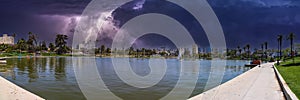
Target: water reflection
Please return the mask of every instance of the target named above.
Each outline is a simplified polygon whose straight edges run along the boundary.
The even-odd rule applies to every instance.
[[[58,80],[64,80],[66,77],[65,69],[66,63],[66,59],[62,58],[58,58],[58,61],[54,64],[56,64],[55,67],[55,78]]]
[[[39,58],[9,58],[6,65],[0,65],[0,75],[23,87],[28,90],[33,92],[49,100],[63,100],[67,99],[74,100],[82,100],[86,99],[81,92],[79,88],[74,74],[72,62],[72,58],[64,57],[43,57]],[[133,88],[119,79],[114,71],[110,58],[97,58],[95,59],[97,66],[97,68],[101,76],[111,91],[124,99],[157,99],[165,95],[174,88],[178,79],[181,69],[179,65],[179,61],[176,59],[167,59],[166,61],[168,66],[166,75],[163,78],[158,84],[153,87],[147,89],[143,89]],[[198,94],[204,91],[205,86],[211,71],[211,61],[207,60],[200,60],[200,66],[190,66],[186,75],[194,76],[196,72],[200,72],[195,90],[194,90],[192,95]],[[220,66],[225,68],[225,73],[222,82],[225,82],[243,73],[250,69],[243,66],[249,62],[245,61],[227,61],[227,66]],[[130,63],[135,73],[142,76],[146,75],[150,72],[149,63],[149,59],[142,59],[130,58]],[[89,62],[81,58],[75,63],[82,64]],[[79,66],[84,70],[87,66]],[[184,88],[188,88],[189,86],[187,83]]]
[[[0,66],[0,75],[9,80],[17,84],[34,93],[39,95],[44,98],[51,100],[59,100],[63,99],[78,100],[83,100],[85,99],[77,85],[75,77],[72,68],[72,63],[70,58],[58,57],[43,57],[39,58],[8,58],[7,60],[7,64],[5,65]]]
[[[67,65],[65,65],[70,63],[67,63],[65,58],[59,58],[51,57],[49,58],[20,58],[8,59],[8,64],[4,65],[0,65],[1,66],[2,74],[6,74],[5,73],[10,75],[14,74],[21,75],[19,76],[27,75],[29,79],[28,82],[35,82],[41,75],[38,74],[43,73],[47,73],[49,74],[54,72],[54,75],[55,79],[59,80],[63,80],[66,79],[66,69],[65,69]],[[18,71],[15,74],[14,70]]]

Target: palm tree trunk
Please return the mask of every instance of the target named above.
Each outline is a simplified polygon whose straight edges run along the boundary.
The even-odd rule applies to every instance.
[[[293,63],[294,63],[294,59],[293,46],[293,38],[289,39],[291,40],[291,58],[293,59]]]
[[[280,41],[280,59],[282,59],[282,38]]]

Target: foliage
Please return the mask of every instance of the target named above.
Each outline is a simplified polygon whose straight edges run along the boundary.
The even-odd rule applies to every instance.
[[[27,48],[28,46],[27,50],[30,52],[34,52],[36,48],[34,47],[38,44],[37,43],[36,35],[31,32],[28,33]]]
[[[49,43],[49,47],[51,52],[53,52],[55,48],[55,47],[53,43]]]
[[[47,50],[47,46],[45,41],[43,41],[41,45],[41,50],[45,50],[46,51]]]
[[[299,74],[300,70],[300,58],[298,57],[299,58],[295,58],[295,63],[293,63],[292,59],[287,60],[286,62],[282,62],[280,66],[277,66],[278,69],[280,73],[288,85],[291,89],[296,95],[299,99],[300,95],[300,77],[299,79],[300,73]]]
[[[23,38],[19,40],[18,40],[17,44],[15,45],[17,45],[17,49],[21,50],[24,51],[22,50],[27,50],[27,46],[26,42]]]
[[[56,53],[60,55],[68,52],[69,50],[69,48],[65,45],[67,44],[66,39],[67,41],[68,37],[67,35],[57,34],[56,36],[55,43],[57,50],[56,48]]]

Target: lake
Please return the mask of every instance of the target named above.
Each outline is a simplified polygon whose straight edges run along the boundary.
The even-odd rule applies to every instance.
[[[14,83],[48,100],[85,100],[85,97],[81,91],[76,79],[74,70],[74,66],[72,62],[74,59],[82,63],[88,63],[84,60],[94,59],[100,76],[101,76],[109,90],[113,93],[119,97],[123,99],[141,99],[148,100],[158,99],[164,96],[170,92],[174,87],[178,81],[181,70],[180,69],[180,60],[174,59],[166,59],[166,64],[168,65],[166,69],[166,73],[162,79],[157,84],[152,87],[140,89],[141,88],[135,88],[125,83],[119,78],[114,70],[111,58],[87,58],[77,57],[72,60],[72,57],[42,57],[38,58],[7,58],[7,65],[0,65],[0,75]],[[199,60],[200,67],[196,66],[191,69],[192,70],[200,71],[199,75],[193,72],[183,73],[186,75],[197,76],[198,78],[195,88],[191,96],[199,94],[208,89],[204,87],[210,84],[207,84],[210,74],[212,71],[211,60]],[[219,60],[226,62],[226,66],[218,66],[225,69],[222,73],[217,71],[214,73],[223,75],[221,82],[223,83],[251,69],[243,66],[249,63],[249,61],[231,60]],[[128,58],[132,69],[136,74],[141,76],[145,76],[151,72],[149,66],[149,59],[135,58]],[[181,86],[181,88],[188,88],[193,87],[188,84]],[[88,66],[81,66],[80,65],[74,65],[83,69],[90,67]],[[215,85],[209,86],[210,88],[215,87]],[[185,80],[186,82],[191,81],[189,80]]]

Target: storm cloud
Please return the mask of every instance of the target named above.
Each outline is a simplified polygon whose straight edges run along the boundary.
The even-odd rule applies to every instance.
[[[219,19],[223,28],[228,46],[232,48],[250,43],[253,48],[259,48],[260,44],[266,41],[268,41],[271,47],[276,47],[276,35],[281,34],[286,35],[293,31],[298,36],[300,36],[300,30],[298,26],[300,25],[300,1],[296,0],[208,0],[209,4],[211,5]],[[0,0],[0,33],[16,33],[18,38],[26,38],[28,32],[30,31],[38,35],[40,40],[53,41],[54,37],[56,33],[67,34],[72,38],[73,28],[77,23],[78,18],[82,13],[91,0],[13,0]],[[139,3],[129,3],[118,10],[114,12],[112,16],[119,20],[121,25],[134,16],[142,14],[146,12],[159,12],[168,14],[175,17],[178,15],[179,20],[188,27],[193,27],[189,29],[192,35],[200,46],[205,47],[207,46],[207,41],[201,41],[206,38],[200,26],[182,9],[162,0],[135,0],[133,1]],[[143,45],[157,46],[153,44],[164,43],[160,41],[169,41],[164,38],[157,36],[144,36],[145,43]],[[151,38],[158,39],[159,43],[146,42],[147,40],[151,40]],[[284,42],[287,47],[288,42]],[[103,3],[103,7],[105,7],[105,3]],[[298,38],[296,41],[300,42]],[[161,45],[167,45],[166,43]]]

